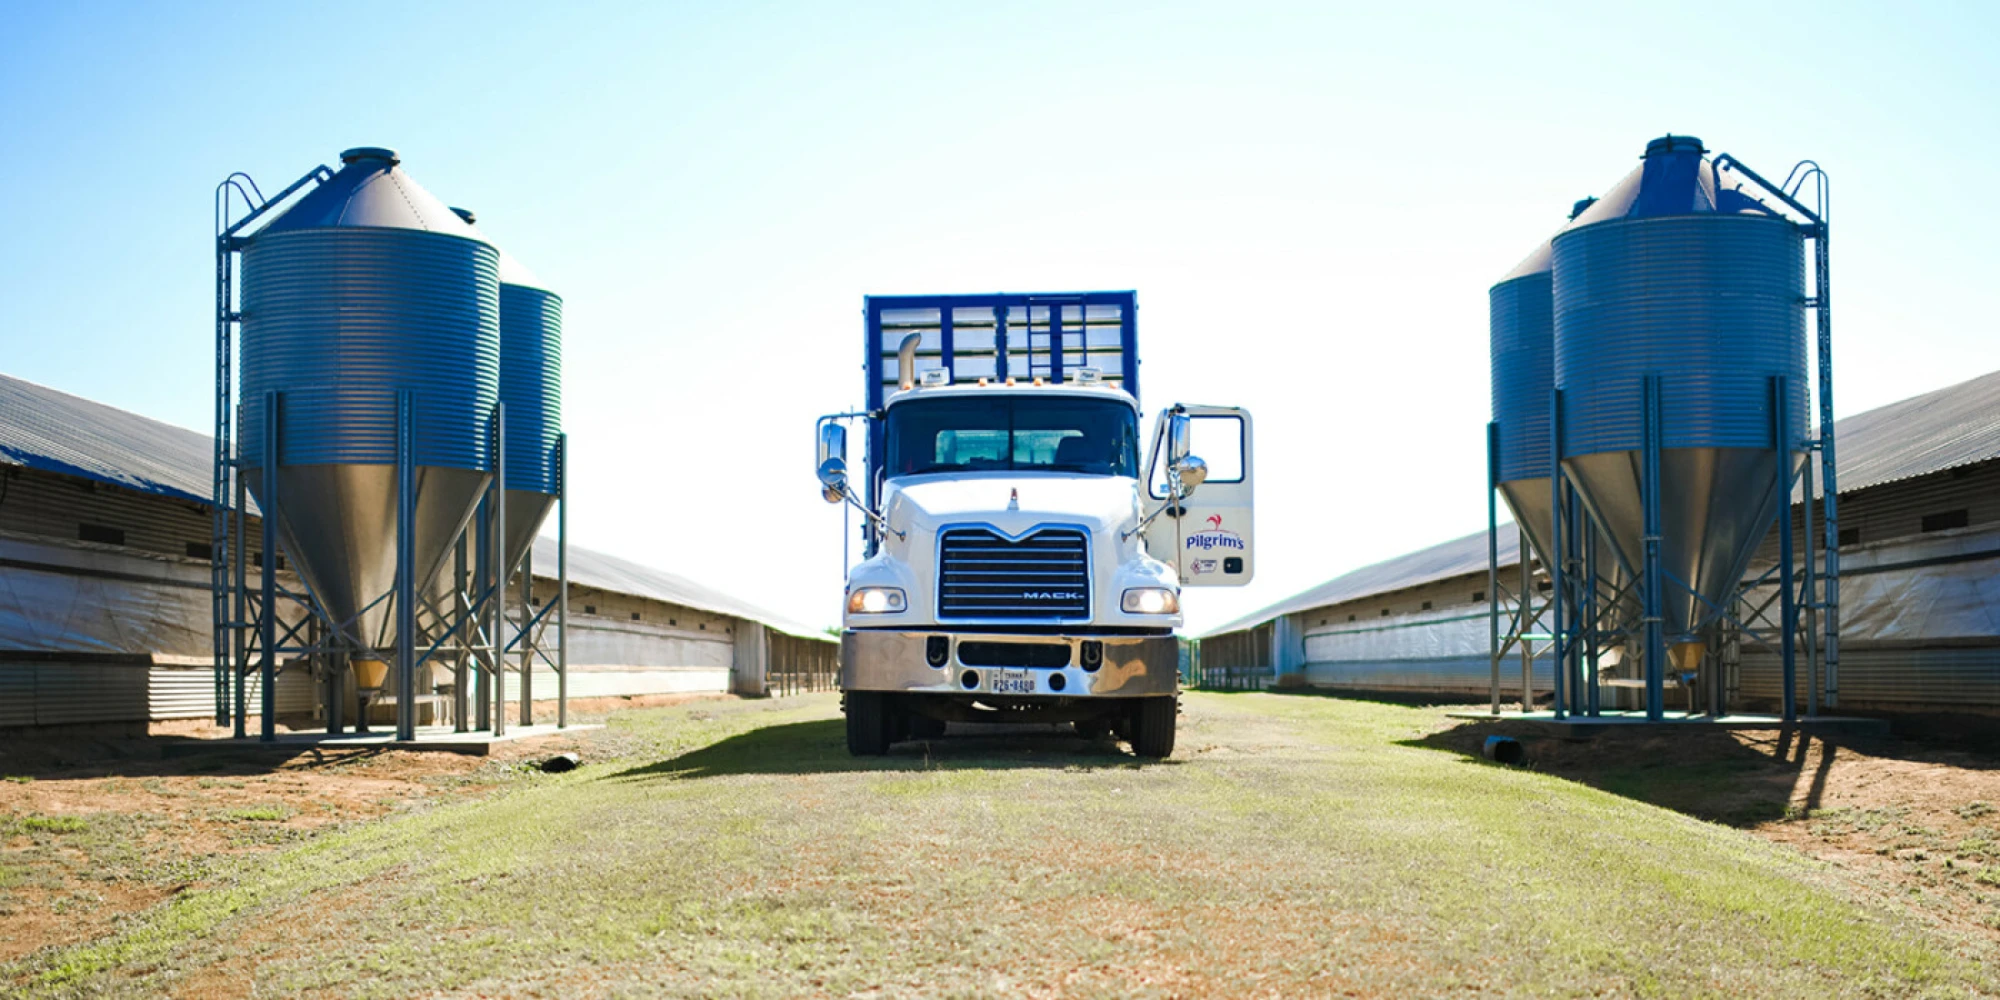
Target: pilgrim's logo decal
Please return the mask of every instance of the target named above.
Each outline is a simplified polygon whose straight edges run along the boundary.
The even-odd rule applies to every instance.
[[[1210,527],[1187,536],[1184,547],[1189,550],[1200,550],[1205,552],[1220,548],[1238,551],[1245,551],[1247,547],[1240,534],[1222,529],[1223,519],[1220,514],[1213,514],[1206,518],[1206,522]]]

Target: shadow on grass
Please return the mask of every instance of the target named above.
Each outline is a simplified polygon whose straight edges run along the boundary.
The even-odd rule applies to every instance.
[[[829,719],[761,727],[655,763],[635,767],[607,776],[612,780],[656,778],[683,780],[743,774],[804,774],[933,770],[994,770],[1028,768],[1136,768],[1172,765],[1177,762],[1137,759],[1109,739],[1085,740],[1066,727],[1038,726],[954,725],[944,737],[898,743],[884,757],[853,757],[846,750],[844,719]]]
[[[1450,751],[1490,767],[1481,750],[1488,735],[1505,735],[1520,741],[1527,753],[1525,767],[1571,780],[1628,798],[1730,826],[1750,827],[1821,808],[1831,767],[1852,741],[1792,729],[1738,732],[1693,727],[1662,731],[1605,732],[1586,740],[1563,739],[1535,726],[1506,722],[1471,721],[1421,738],[1399,741],[1400,745]],[[1879,741],[1865,741],[1871,753],[1879,751]]]
[[[295,743],[247,743],[174,735],[147,735],[142,727],[93,731],[83,726],[69,731],[46,732],[31,729],[0,735],[0,777],[45,781],[82,780],[111,777],[247,776],[271,773],[281,769],[306,770],[358,763],[387,753],[392,748],[373,746],[327,748]]]

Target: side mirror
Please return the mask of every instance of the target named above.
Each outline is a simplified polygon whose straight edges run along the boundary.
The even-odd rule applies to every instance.
[[[1192,427],[1191,418],[1184,413],[1174,413],[1169,418],[1166,463],[1170,468],[1179,466],[1188,456],[1191,448],[1191,439]]]
[[[816,471],[822,485],[822,496],[829,503],[840,504],[845,488],[845,462],[847,435],[845,426],[835,421],[823,421],[819,426],[817,446]]]
[[[847,432],[845,426],[835,421],[830,420],[820,424],[816,463],[817,466],[823,466],[830,459],[838,459],[844,464],[847,452]]]
[[[1204,483],[1209,469],[1201,458],[1189,455],[1184,457],[1175,468],[1180,484],[1182,497],[1191,496],[1197,487]]]
[[[830,457],[820,464],[818,471],[818,477],[822,485],[822,495],[829,503],[839,503],[846,493],[847,487],[847,479],[844,460],[837,457]]]

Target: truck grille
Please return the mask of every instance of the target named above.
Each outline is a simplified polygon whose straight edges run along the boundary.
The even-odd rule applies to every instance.
[[[940,540],[939,618],[1008,620],[1087,619],[1090,612],[1089,597],[1088,544],[1083,532],[1072,529],[1043,528],[1013,542],[986,528],[956,528],[945,531]]]

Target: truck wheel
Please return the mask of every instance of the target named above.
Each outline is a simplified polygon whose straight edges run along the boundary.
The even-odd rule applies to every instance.
[[[1134,755],[1150,758],[1165,758],[1171,755],[1174,747],[1177,718],[1177,698],[1172,696],[1142,698],[1133,708],[1126,727]]]
[[[888,699],[883,693],[854,691],[846,694],[845,707],[847,746],[852,756],[882,756],[888,752],[891,733]]]

